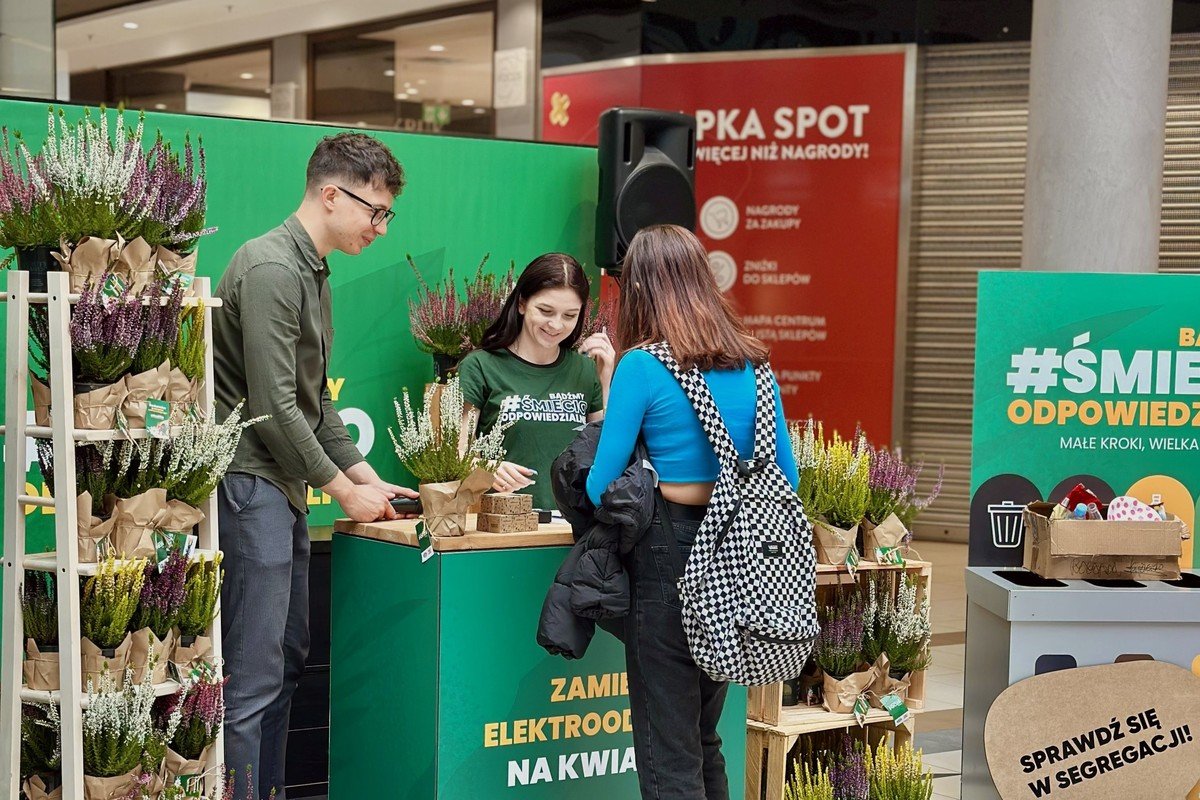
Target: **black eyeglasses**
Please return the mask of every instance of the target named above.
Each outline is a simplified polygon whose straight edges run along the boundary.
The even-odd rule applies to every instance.
[[[373,204],[340,186],[334,186],[336,188],[361,204],[372,210],[371,224],[377,227],[380,223],[389,222],[395,217],[395,212],[389,209],[380,207]]]

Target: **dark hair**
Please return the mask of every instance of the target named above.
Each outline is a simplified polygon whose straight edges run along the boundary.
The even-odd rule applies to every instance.
[[[684,369],[740,369],[748,361],[756,366],[767,362],[769,350],[761,341],[750,335],[728,301],[718,289],[710,268],[706,251],[693,233],[677,225],[654,225],[639,231],[631,241],[624,259],[618,307],[618,340],[627,350],[662,341],[668,342],[675,358]]]
[[[404,170],[387,146],[377,139],[362,133],[343,132],[338,134],[324,137],[317,145],[308,162],[306,176],[306,191],[314,191],[327,183],[340,181],[360,185],[368,185],[389,191],[394,198],[400,194],[405,184]]]
[[[560,348],[571,349],[577,342],[582,332],[590,297],[590,284],[581,266],[573,256],[562,253],[548,253],[536,258],[525,267],[496,319],[482,336],[481,350],[498,350],[508,348],[517,340],[523,325],[523,317],[519,309],[520,300],[526,301],[543,290],[559,288],[569,288],[575,291],[583,305],[573,331],[560,344]]]

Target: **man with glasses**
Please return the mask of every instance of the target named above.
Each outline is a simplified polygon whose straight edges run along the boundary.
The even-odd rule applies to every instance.
[[[220,533],[225,572],[221,595],[226,704],[225,735],[226,763],[238,773],[239,798],[248,766],[253,773],[256,797],[267,798],[272,788],[284,800],[286,747],[291,701],[309,649],[307,487],[318,487],[337,501],[348,516],[361,522],[395,518],[390,501],[397,496],[416,497],[416,492],[383,481],[358,451],[332,404],[326,381],[333,333],[327,256],[335,250],[355,256],[386,232],[406,177],[388,147],[364,133],[343,133],[320,140],[308,163],[305,195],[297,211],[278,227],[242,246],[234,255],[215,292],[225,306],[214,317],[215,398],[221,419],[245,397],[245,417],[267,415],[271,418],[246,430],[219,490]]]

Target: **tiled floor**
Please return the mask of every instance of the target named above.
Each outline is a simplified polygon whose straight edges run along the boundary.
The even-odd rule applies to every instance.
[[[963,680],[964,676],[966,599],[964,582],[967,548],[965,544],[917,542],[915,548],[920,558],[933,564],[933,585],[931,597],[931,619],[933,630],[933,662],[927,674],[925,712],[917,716],[915,746],[924,751],[924,763],[934,771],[934,798],[960,798],[961,776]]]

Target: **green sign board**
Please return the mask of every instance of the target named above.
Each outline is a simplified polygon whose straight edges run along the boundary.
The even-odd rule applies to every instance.
[[[489,271],[503,273],[514,260],[519,268],[546,251],[564,251],[589,264],[592,259],[597,166],[593,148],[372,131],[390,147],[405,167],[408,182],[387,232],[360,256],[330,255],[336,337],[329,375],[332,397],[360,448],[383,477],[413,485],[392,451],[386,427],[395,423],[392,401],[406,385],[418,393],[433,377],[432,360],[417,349],[410,334],[408,302],[415,296],[416,280],[404,257],[411,252],[425,280],[436,283],[452,268],[458,281],[472,273],[484,255],[490,252]],[[168,140],[181,146],[186,132],[202,138],[208,169],[208,223],[220,229],[200,241],[197,273],[218,280],[237,247],[281,223],[302,200],[306,162],[319,138],[343,129],[317,125],[150,113],[146,114],[147,140],[159,128]],[[39,102],[0,100],[0,120],[11,130],[20,130],[35,153],[45,136],[47,105]],[[28,508],[29,552],[53,549],[52,509]],[[310,525],[328,525],[341,514],[329,497],[310,492]],[[29,493],[47,494],[30,447]],[[68,119],[82,117],[82,107],[67,107]]]
[[[1149,504],[1157,494],[1168,512],[1177,516],[1193,531],[1200,485],[1200,282],[1192,275],[982,272],[979,281],[973,420],[969,564],[976,566],[1021,565],[1024,534],[1020,521],[1020,507],[1034,499],[1060,500],[1080,482],[1105,501],[1126,494]],[[1197,566],[1191,539],[1184,542],[1183,568]]]

